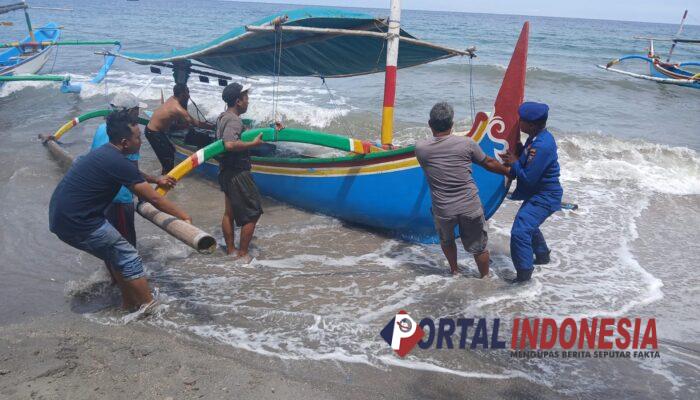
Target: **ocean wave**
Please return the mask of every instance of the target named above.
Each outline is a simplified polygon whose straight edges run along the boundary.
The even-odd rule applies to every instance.
[[[562,181],[600,180],[612,182],[664,194],[685,195],[700,195],[700,158],[696,151],[685,147],[676,147],[637,140],[624,140],[600,134],[585,134],[583,135],[564,135],[558,139],[560,162],[562,166]]]

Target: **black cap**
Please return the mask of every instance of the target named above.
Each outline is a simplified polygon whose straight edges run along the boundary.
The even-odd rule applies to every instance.
[[[236,100],[240,98],[241,94],[250,90],[252,86],[248,84],[242,85],[235,82],[230,84],[225,87],[222,93],[222,98],[224,102],[228,105],[234,104]]]

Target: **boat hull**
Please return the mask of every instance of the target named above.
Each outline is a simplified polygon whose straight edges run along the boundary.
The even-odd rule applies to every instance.
[[[405,240],[432,243],[438,242],[432,216],[430,191],[423,171],[414,155],[413,147],[383,157],[348,161],[326,162],[301,162],[297,159],[273,159],[262,157],[253,157],[252,174],[261,194],[302,209],[335,217],[356,224],[376,229]],[[507,182],[504,177],[489,172],[474,164],[473,175],[477,185],[486,217],[490,218],[498,208],[507,190]],[[216,182],[219,169],[217,161],[210,160],[197,167],[196,171]],[[182,160],[191,155],[194,149],[176,145],[177,157]]]
[[[678,80],[687,79],[691,79],[695,74],[680,68],[675,65],[666,63],[662,63],[657,60],[652,61],[650,64],[650,76],[660,78],[674,79]],[[689,87],[700,88],[700,81],[694,81],[696,82],[680,83],[676,83],[676,85]]]
[[[0,61],[3,67],[0,71],[0,76],[10,76],[36,74],[40,71],[49,59],[55,46],[48,46],[25,58],[18,59],[22,53],[17,48],[13,48],[0,54]],[[60,31],[55,24],[51,23],[34,31],[36,41],[57,41],[60,35]],[[30,37],[26,37],[22,42],[28,42]]]

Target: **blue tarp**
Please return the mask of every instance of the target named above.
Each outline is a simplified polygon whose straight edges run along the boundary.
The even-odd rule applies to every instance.
[[[386,40],[380,37],[337,35],[287,31],[247,32],[245,27],[239,27],[208,43],[160,54],[144,54],[124,52],[119,55],[142,64],[179,61],[184,59],[193,60],[219,71],[242,76],[258,75],[271,76],[309,76],[332,77],[366,74],[384,71],[386,55]],[[328,8],[305,8],[274,15],[255,22],[249,25],[260,26],[267,25],[277,17],[287,15],[288,19],[282,26],[298,26],[318,28],[349,29],[386,32],[387,28],[383,21],[367,14]],[[400,41],[398,68],[409,67],[456,55],[456,53],[419,44]],[[275,42],[282,40],[282,55],[279,73],[275,71]],[[401,37],[414,38],[402,30]]]

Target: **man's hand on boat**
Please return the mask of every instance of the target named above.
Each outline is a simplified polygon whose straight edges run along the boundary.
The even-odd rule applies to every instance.
[[[518,159],[513,153],[507,152],[505,153],[501,153],[500,156],[503,163],[504,164],[509,166],[513,164]]]
[[[173,188],[177,185],[177,180],[174,178],[168,175],[163,175],[158,178],[155,183],[156,183],[159,188],[161,188],[169,190]]]
[[[252,145],[253,146],[257,146],[263,143],[263,138],[262,140],[263,134],[261,133],[253,140]]]

